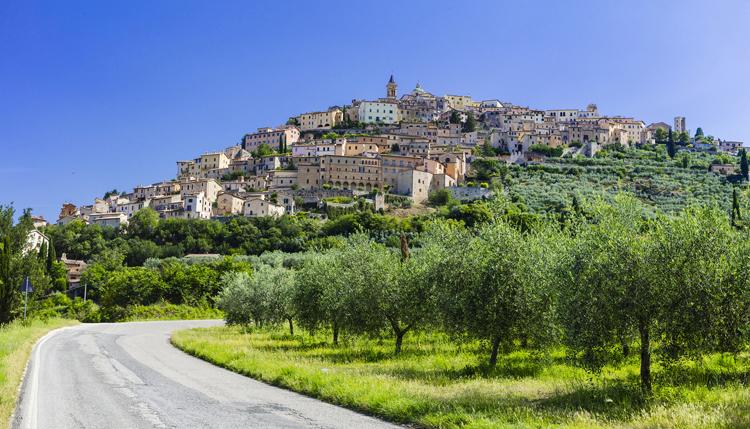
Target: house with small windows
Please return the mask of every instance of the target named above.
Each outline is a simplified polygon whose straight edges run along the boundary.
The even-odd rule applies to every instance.
[[[430,190],[432,182],[432,174],[424,171],[414,170],[405,170],[398,174],[396,193],[407,196],[415,203],[421,203],[427,200]]]
[[[398,103],[394,101],[379,100],[377,101],[361,101],[359,105],[358,116],[358,122],[372,124],[397,124],[400,120],[400,116]]]
[[[49,241],[48,237],[37,229],[33,227],[27,235],[26,242],[22,250],[23,256],[31,252],[39,253],[44,246],[49,246]],[[45,257],[47,255],[41,255]]]
[[[69,290],[73,290],[78,288],[80,284],[81,279],[81,275],[87,266],[86,262],[82,260],[76,260],[68,259],[66,254],[64,252],[59,260],[65,265],[67,273],[67,278],[68,286]]]
[[[297,186],[298,180],[298,170],[277,170],[269,173],[270,182],[269,189],[290,189]]]
[[[127,225],[129,216],[124,213],[93,213],[88,216],[88,220],[89,224],[102,226],[103,227],[108,227],[119,228],[123,226]]]
[[[727,176],[735,174],[737,167],[733,164],[727,164],[715,163],[710,165],[709,170],[714,173],[722,175]]]
[[[258,128],[256,132],[246,134],[243,139],[242,148],[249,152],[255,151],[259,147],[264,144],[273,150],[285,145],[289,147],[298,141],[300,135],[299,128],[292,126],[283,126],[275,128],[266,127]]]
[[[180,193],[184,200],[186,196],[196,194],[202,192],[204,196],[209,202],[210,205],[215,201],[220,191],[222,191],[222,187],[217,179],[208,178],[206,179],[188,179],[180,182]]]
[[[276,218],[284,215],[285,211],[284,207],[261,198],[253,198],[245,201],[243,211],[244,216],[249,217],[264,217],[268,216]]]
[[[203,191],[199,192],[194,194],[189,194],[183,197],[183,202],[184,206],[183,217],[189,219],[211,219],[212,202],[208,199]]]
[[[245,200],[230,192],[220,192],[217,198],[214,214],[218,216],[225,216],[242,214]]]
[[[344,117],[344,113],[338,106],[325,111],[313,112],[304,113],[294,118],[297,121],[299,129],[302,131],[331,129],[343,121]]]

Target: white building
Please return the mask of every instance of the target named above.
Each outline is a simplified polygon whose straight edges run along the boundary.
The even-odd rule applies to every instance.
[[[120,214],[124,214],[127,218],[131,217],[134,213],[143,208],[150,206],[150,198],[142,201],[129,201],[126,203],[117,204],[116,213]],[[89,221],[91,224],[91,216],[95,215],[93,213],[89,215]]]
[[[259,198],[245,200],[243,212],[244,216],[249,217],[261,217],[270,216],[276,218],[285,214],[285,210],[283,206],[272,203]]]
[[[49,240],[46,235],[42,233],[36,229],[29,230],[27,237],[26,242],[23,248],[22,253],[25,255],[32,251],[38,253],[41,249],[43,245],[49,246]]]
[[[362,101],[359,106],[358,115],[359,122],[364,123],[371,123],[394,124],[400,122],[400,114],[398,104],[395,102],[382,101]]]
[[[181,189],[180,190],[183,199],[187,196],[196,194],[200,192],[204,192],[204,198],[208,199],[211,205],[216,199],[220,191],[222,191],[222,187],[216,179],[202,179],[200,180],[184,180],[180,182]]]
[[[212,203],[205,195],[202,191],[195,194],[187,195],[184,198],[184,217],[190,219],[209,219],[211,216]]]

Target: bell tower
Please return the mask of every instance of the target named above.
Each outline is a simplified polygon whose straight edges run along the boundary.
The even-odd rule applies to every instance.
[[[397,85],[395,82],[393,75],[391,75],[389,80],[386,86],[387,92],[387,98],[390,99],[396,99],[397,95]]]

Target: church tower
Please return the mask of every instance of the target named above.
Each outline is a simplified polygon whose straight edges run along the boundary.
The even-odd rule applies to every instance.
[[[386,87],[387,89],[387,98],[390,99],[396,99],[397,95],[397,85],[395,82],[393,75],[391,75]]]

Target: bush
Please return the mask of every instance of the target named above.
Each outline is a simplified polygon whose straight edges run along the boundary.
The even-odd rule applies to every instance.
[[[449,205],[455,202],[454,198],[453,198],[451,193],[446,189],[440,189],[442,190],[435,191],[429,194],[428,199],[428,205],[435,207],[444,206]]]

